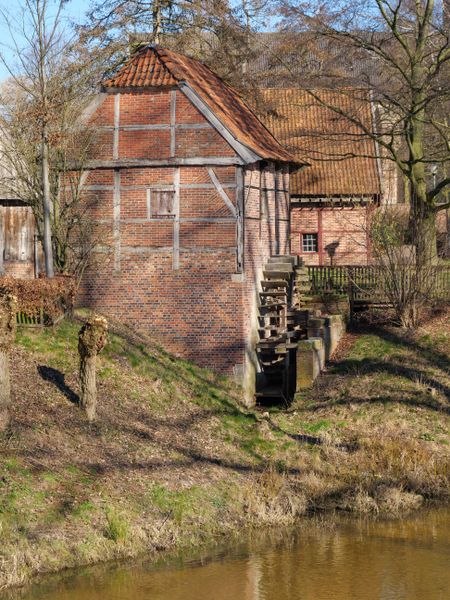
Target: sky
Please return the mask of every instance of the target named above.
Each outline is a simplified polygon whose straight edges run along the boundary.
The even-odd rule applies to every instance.
[[[76,21],[82,20],[90,3],[90,0],[70,0],[67,4],[64,13],[67,17]],[[14,53],[8,46],[8,38],[10,35],[8,29],[0,14],[0,50],[9,64],[14,63]],[[0,7],[10,13],[14,14],[14,8],[20,6],[21,2],[20,0],[0,0]],[[8,72],[5,66],[0,61],[0,81],[4,79],[8,76]]]

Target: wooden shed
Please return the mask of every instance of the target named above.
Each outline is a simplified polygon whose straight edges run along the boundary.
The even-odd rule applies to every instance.
[[[24,202],[14,196],[6,183],[10,176],[0,162],[0,275],[3,275],[26,279],[35,277],[37,269],[36,261],[37,251],[37,243],[35,221],[32,208]]]

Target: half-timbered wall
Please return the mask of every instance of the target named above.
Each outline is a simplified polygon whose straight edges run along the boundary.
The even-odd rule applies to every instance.
[[[244,171],[232,148],[179,90],[169,89],[136,93],[115,93],[107,95],[92,118],[98,136],[91,160],[95,161],[84,182],[84,197],[96,226],[99,245],[82,283],[79,301],[151,333],[171,351],[205,366],[241,377],[248,345],[251,318],[262,264],[270,254],[287,252],[288,242],[288,174],[269,163],[261,168],[259,163]]]

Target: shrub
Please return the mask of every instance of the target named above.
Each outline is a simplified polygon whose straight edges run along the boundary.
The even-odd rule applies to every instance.
[[[47,322],[53,322],[59,317],[73,310],[75,294],[75,282],[74,278],[69,276],[60,275],[50,279],[43,278],[27,280],[17,279],[9,277],[0,278],[0,295],[12,294],[18,299],[18,311],[29,317],[34,317],[42,313]]]

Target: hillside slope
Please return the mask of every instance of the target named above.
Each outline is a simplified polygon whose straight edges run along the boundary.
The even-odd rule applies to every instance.
[[[77,404],[77,337],[80,321],[65,321],[56,330],[21,329],[12,358],[13,418],[11,430],[0,441],[0,588],[25,582],[33,575],[102,560],[200,543],[248,525],[284,525],[311,510],[334,508],[374,514],[382,512],[398,514],[419,506],[424,499],[449,498],[449,476],[450,318],[447,313],[411,340],[393,330],[347,335],[340,357],[310,392],[299,397],[288,410],[252,411],[239,405],[240,390],[229,381],[164,352],[150,338],[114,323],[106,351],[99,358],[99,399],[98,422],[90,427]]]

